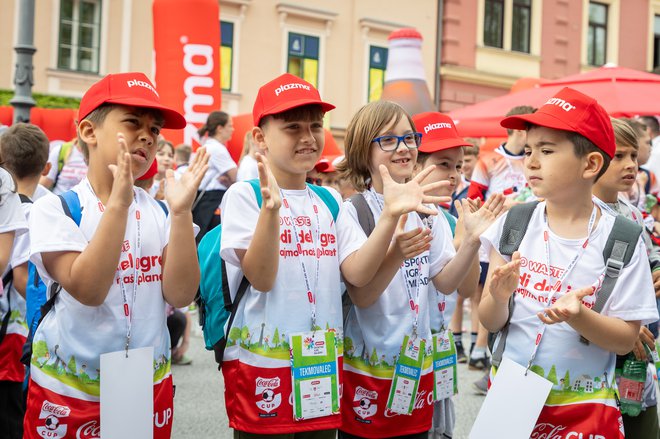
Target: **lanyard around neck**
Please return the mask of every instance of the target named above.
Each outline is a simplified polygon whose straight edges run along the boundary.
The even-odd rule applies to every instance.
[[[588,226],[587,237],[580,247],[571,261],[558,278],[553,284],[553,273],[550,256],[550,232],[548,224],[547,214],[545,211],[543,216],[544,220],[544,230],[543,234],[546,262],[546,272],[550,287],[548,294],[547,301],[548,307],[552,306],[554,296],[562,287],[564,282],[575,267],[587,248],[594,226],[598,209],[594,203]],[[531,367],[537,353],[547,325],[545,323],[541,323],[535,339],[535,345],[527,367],[527,371]]]
[[[293,230],[293,234],[295,238],[296,248],[299,253],[297,259],[300,265],[307,293],[307,298],[310,306],[311,318],[311,329],[315,331],[316,325],[317,312],[316,305],[316,292],[318,285],[320,266],[320,255],[317,254],[318,243],[320,242],[320,222],[318,206],[315,201],[309,188],[306,188],[306,192],[312,204],[315,218],[316,228],[316,236],[312,238],[313,249],[312,250],[312,255],[315,259],[314,285],[311,284],[309,273],[304,260],[302,244],[296,224],[297,217],[294,216],[289,202],[280,188],[280,194],[282,201],[282,205],[288,212],[288,218]]]

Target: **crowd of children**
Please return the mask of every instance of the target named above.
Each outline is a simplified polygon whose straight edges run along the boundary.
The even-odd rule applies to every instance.
[[[358,109],[347,127],[343,157],[323,158],[325,114],[334,109],[310,83],[286,73],[260,87],[253,108],[254,128],[245,134],[243,155],[234,163],[225,145],[234,130],[229,114],[216,111],[199,131],[203,146],[193,154],[189,145],[175,146],[160,135],[161,128],[182,129],[186,122],[181,114],[163,105],[149,78],[139,72],[107,75],[85,93],[78,112],[77,139],[51,148],[45,134],[33,124],[15,124],[0,137],[0,319],[0,436],[11,438],[100,437],[104,389],[118,379],[100,365],[115,364],[131,375],[144,348],[148,353],[146,368],[152,402],[153,438],[171,437],[174,392],[171,363],[186,364],[191,321],[182,311],[193,301],[201,278],[196,245],[202,236],[221,223],[220,250],[229,302],[234,301],[222,364],[227,414],[235,438],[452,438],[457,415],[452,399],[457,392],[457,363],[466,362],[486,375],[474,385],[482,394],[512,360],[553,384],[529,437],[659,438],[654,366],[648,368],[641,414],[620,414],[616,369],[629,356],[652,363],[657,333],[657,297],[660,290],[660,232],[655,174],[640,167],[650,156],[650,136],[638,119],[611,119],[595,100],[567,87],[539,108],[515,107],[502,122],[509,138],[493,152],[480,154],[478,140],[460,138],[451,118],[438,112],[411,115],[394,102],[377,101]],[[463,348],[463,306],[467,299],[472,308],[470,349]]]

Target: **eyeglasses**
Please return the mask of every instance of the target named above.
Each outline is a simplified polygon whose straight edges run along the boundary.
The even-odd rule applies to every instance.
[[[372,140],[372,142],[377,142],[382,151],[391,152],[396,150],[401,142],[409,149],[415,149],[419,147],[422,137],[422,133],[409,133],[402,136],[388,135],[378,137]]]

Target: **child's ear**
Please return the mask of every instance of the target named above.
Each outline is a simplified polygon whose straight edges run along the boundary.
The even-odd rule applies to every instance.
[[[85,143],[88,147],[95,146],[97,142],[96,137],[94,124],[90,121],[85,119],[86,120],[81,121],[78,127],[78,131],[80,139]]]
[[[583,178],[593,180],[598,176],[605,163],[604,157],[601,153],[597,152],[589,152],[584,158],[584,163],[585,167],[583,173]]]
[[[49,173],[52,167],[52,164],[49,162],[47,162],[43,169],[41,173],[42,176],[47,176]]]
[[[254,127],[252,131],[253,139],[256,145],[258,145],[260,149],[265,150],[267,150],[267,146],[266,144],[264,131],[262,128],[258,127]]]

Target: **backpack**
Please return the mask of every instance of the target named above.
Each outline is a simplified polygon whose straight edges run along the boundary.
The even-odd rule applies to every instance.
[[[225,262],[220,256],[222,225],[220,224],[209,231],[201,240],[198,246],[198,255],[201,273],[199,291],[195,300],[199,309],[199,322],[202,327],[206,349],[214,351],[215,359],[220,369],[222,365],[224,352],[227,341],[227,335],[232,326],[240,302],[248,289],[249,282],[244,275],[232,303]],[[335,222],[339,212],[339,205],[333,196],[326,188],[308,184],[307,187],[318,195],[331,213]],[[258,179],[247,181],[251,186],[255,194],[258,206],[261,207],[262,202],[261,191]]]
[[[21,362],[29,368],[32,354],[32,344],[34,336],[39,325],[47,313],[51,310],[62,287],[56,282],[52,283],[49,290],[41,279],[35,265],[28,261],[28,279],[26,287],[26,317],[31,319],[26,319],[29,323],[29,331],[27,339],[22,352]],[[77,193],[71,190],[58,195],[65,215],[72,219],[79,228],[82,216],[82,209],[79,198]],[[168,211],[166,206],[161,200],[155,200],[164,211],[167,217]],[[28,201],[23,201],[23,196],[21,196],[22,202],[32,202],[29,198],[25,197]]]
[[[614,289],[620,273],[624,267],[628,265],[631,259],[642,231],[642,227],[625,217],[619,215],[615,217],[615,221],[603,251],[603,256],[606,268],[605,277],[600,291],[592,309],[595,313],[600,313]],[[523,239],[532,216],[539,202],[535,201],[513,206],[509,211],[505,220],[500,240],[499,249],[500,254],[510,256],[518,249]],[[501,363],[515,302],[513,293],[509,300],[509,311],[507,320],[504,326],[500,331],[500,340],[495,350],[490,346],[492,354],[491,363],[497,367]],[[580,341],[588,345],[589,341],[580,335]]]
[[[41,315],[40,308],[47,300],[47,288],[39,275],[35,265],[29,259],[27,263],[28,272],[28,276],[25,293],[26,303],[26,321],[28,325],[29,333],[28,338],[31,342],[31,337],[35,331]],[[28,203],[32,204],[33,202],[30,198],[22,194],[19,194],[22,204]]]

